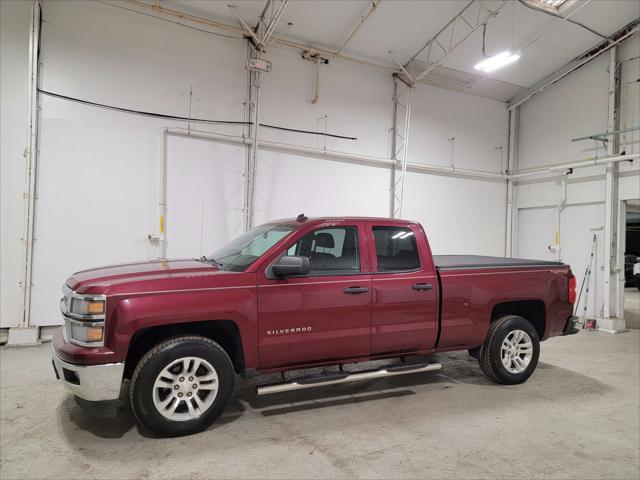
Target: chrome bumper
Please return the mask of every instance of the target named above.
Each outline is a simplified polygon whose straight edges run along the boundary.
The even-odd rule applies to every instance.
[[[90,401],[97,401],[114,400],[119,398],[120,391],[124,370],[124,363],[116,363],[85,366],[72,364],[68,363],[61,359],[53,351],[53,357],[52,361],[56,377],[64,384],[65,388],[78,397]]]

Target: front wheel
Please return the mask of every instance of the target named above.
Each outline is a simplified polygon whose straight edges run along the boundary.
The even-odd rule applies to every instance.
[[[479,363],[481,368],[487,377],[499,383],[510,385],[522,383],[529,378],[537,366],[540,350],[540,344],[537,332],[530,322],[523,317],[512,315],[507,315],[492,322],[480,355]]]
[[[233,393],[235,380],[233,366],[226,352],[216,343],[208,338],[195,335],[184,335],[169,339],[153,347],[139,362],[132,376],[130,391],[130,400],[133,412],[140,423],[151,432],[163,436],[175,436],[191,434],[206,429],[221,415],[228,404]]]

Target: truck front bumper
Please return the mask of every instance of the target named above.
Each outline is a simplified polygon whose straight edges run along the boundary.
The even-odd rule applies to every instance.
[[[114,400],[119,398],[120,391],[124,370],[124,363],[115,363],[96,365],[90,365],[86,366],[73,364],[66,362],[57,356],[54,350],[52,361],[55,374],[57,379],[63,383],[66,389],[76,396],[88,401],[97,401]]]

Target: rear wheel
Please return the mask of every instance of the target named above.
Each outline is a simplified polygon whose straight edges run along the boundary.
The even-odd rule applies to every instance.
[[[525,318],[513,315],[507,315],[492,322],[480,355],[479,361],[481,368],[487,377],[499,383],[508,385],[522,383],[528,379],[536,368],[538,362],[540,349],[539,338],[536,330]]]
[[[172,436],[185,435],[198,432],[207,428],[221,415],[231,399],[235,380],[233,366],[226,352],[216,343],[209,338],[193,335],[186,335],[170,339],[155,346],[141,359],[132,376],[130,391],[130,402],[136,417],[141,424],[150,431],[161,436]]]

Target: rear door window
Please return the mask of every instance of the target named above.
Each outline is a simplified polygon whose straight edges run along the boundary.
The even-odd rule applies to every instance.
[[[416,238],[414,232],[410,229],[406,227],[382,226],[373,226],[373,235],[375,244],[377,261],[377,270],[380,272],[399,272],[416,270],[420,268],[420,261]]]

